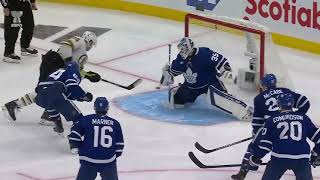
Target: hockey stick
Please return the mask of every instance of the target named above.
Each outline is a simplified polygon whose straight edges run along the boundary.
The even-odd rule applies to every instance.
[[[213,168],[218,168],[233,167],[239,167],[242,165],[240,164],[232,164],[216,165],[206,165],[201,162],[194,154],[193,152],[189,152],[188,155],[193,162],[195,164],[200,168],[204,169]],[[268,163],[262,163],[259,165],[265,165]]]
[[[134,88],[142,82],[142,80],[140,79],[138,79],[129,85],[127,86],[121,85],[114,82],[108,81],[110,80],[103,79],[101,78],[102,81],[109,83],[114,85],[125,89],[130,90]]]
[[[225,145],[214,149],[207,149],[202,146],[197,142],[195,143],[195,147],[200,151],[204,153],[211,153],[225,148],[241,143],[252,139],[254,137],[249,137],[244,139],[243,139],[239,141],[234,142],[230,144]]]

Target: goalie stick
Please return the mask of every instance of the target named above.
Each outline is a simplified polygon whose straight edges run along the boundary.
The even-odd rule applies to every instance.
[[[104,79],[101,78],[102,81],[109,83],[114,85],[125,89],[130,90],[134,88],[142,82],[142,80],[140,79],[138,79],[129,85],[127,86],[121,85],[111,81]]]
[[[207,149],[202,146],[197,142],[195,143],[195,147],[200,151],[204,153],[210,153],[226,148],[234,145],[239,144],[246,141],[250,140],[254,137],[249,137],[244,139],[243,139],[239,141],[234,142],[230,144],[225,145],[214,149]]]
[[[188,155],[193,162],[195,164],[200,168],[204,169],[213,168],[218,168],[233,167],[239,167],[242,165],[240,164],[232,164],[216,165],[206,165],[201,162],[194,154],[193,152],[189,152]],[[268,163],[262,163],[259,165],[265,165]]]

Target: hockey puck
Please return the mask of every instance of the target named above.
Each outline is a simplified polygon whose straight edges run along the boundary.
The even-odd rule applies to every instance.
[[[160,89],[160,86],[157,86],[156,89]]]

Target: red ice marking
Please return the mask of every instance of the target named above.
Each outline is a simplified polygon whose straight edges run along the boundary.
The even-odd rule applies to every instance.
[[[151,173],[172,172],[226,172],[230,173],[230,175],[234,172],[238,172],[238,170],[236,169],[144,169],[141,170],[134,170],[122,171],[118,171],[119,174],[127,174],[144,173],[142,174]],[[69,176],[53,178],[39,178],[29,175],[25,173],[16,173],[16,174],[24,177],[30,180],[66,180],[73,179],[77,176]],[[250,171],[250,173],[259,174],[263,174],[263,171]],[[284,174],[284,176],[288,176],[292,177],[296,175],[292,174]],[[320,180],[320,177],[317,177],[313,176],[314,179],[316,179]]]
[[[98,64],[102,64],[107,63],[121,59],[132,56],[146,52],[152,50],[159,48],[161,48],[169,45],[170,44],[176,43],[179,41],[177,40],[167,43],[159,45],[152,47],[147,48],[142,50],[140,50],[136,52],[131,53],[117,57],[102,61],[103,62],[96,63]]]
[[[30,175],[23,173],[18,173],[20,172],[16,173],[18,175],[26,178],[32,180],[43,180],[41,179]]]

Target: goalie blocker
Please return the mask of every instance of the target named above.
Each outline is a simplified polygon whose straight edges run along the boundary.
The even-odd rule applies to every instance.
[[[227,113],[232,115],[236,117],[237,119],[246,121],[250,121],[251,119],[253,108],[246,103],[242,101],[227,93],[223,92],[219,90],[213,86],[209,86],[207,94],[207,99],[210,103],[212,105]]]

